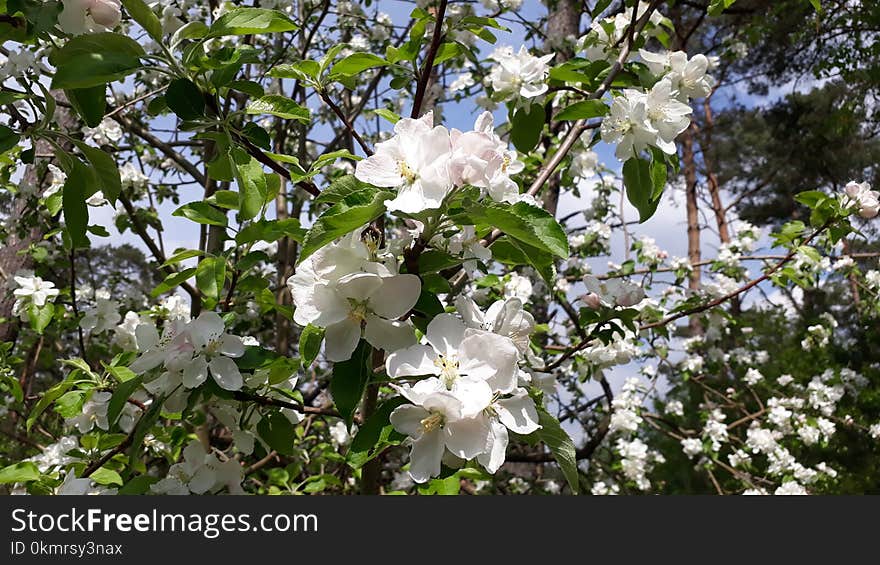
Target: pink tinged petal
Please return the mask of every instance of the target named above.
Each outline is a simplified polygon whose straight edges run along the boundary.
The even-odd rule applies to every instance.
[[[491,428],[490,444],[488,449],[477,457],[478,462],[492,475],[504,464],[506,454],[506,450],[509,440],[509,435],[506,427],[496,420],[492,420],[490,424]]]
[[[400,186],[404,184],[405,180],[401,174],[398,164],[394,158],[386,153],[377,153],[372,156],[362,160],[357,163],[355,171],[355,177],[361,181],[379,187],[387,187],[391,188]]]
[[[220,354],[221,353],[226,356],[235,358],[243,356],[245,352],[245,347],[240,337],[228,334],[224,334],[221,338]]]
[[[533,400],[524,391],[508,399],[499,400],[494,406],[495,411],[502,424],[516,433],[522,435],[528,435],[540,428],[538,421],[538,414]]]
[[[234,391],[240,390],[243,385],[243,379],[239,369],[233,360],[227,357],[215,357],[209,364],[210,371],[212,376],[219,386],[225,390]]]
[[[391,354],[386,361],[386,370],[388,375],[392,378],[397,378],[409,376],[436,375],[440,375],[440,369],[434,362],[437,356],[433,348],[425,345],[417,344]]]
[[[208,374],[208,364],[203,356],[199,356],[191,361],[184,369],[182,376],[183,385],[187,388],[196,388],[206,381]]]
[[[93,20],[98,24],[102,25],[108,28],[113,28],[120,22],[121,16],[120,5],[118,1],[108,1],[95,1],[91,2],[89,10]]]
[[[368,315],[364,332],[364,338],[375,348],[384,350],[388,352],[394,352],[412,346],[417,342],[413,326],[409,322],[391,321],[372,315]]]
[[[439,475],[441,470],[441,465],[444,449],[442,430],[436,429],[423,435],[413,442],[410,457],[410,477],[417,483],[425,483],[432,477]]]
[[[369,296],[369,308],[377,315],[387,319],[397,319],[409,312],[415,305],[421,292],[421,282],[418,276],[410,274],[402,274],[389,277],[381,278],[381,286]]]
[[[350,359],[352,354],[356,348],[361,336],[361,326],[359,321],[348,318],[340,322],[334,324],[327,327],[325,334],[325,355],[328,360],[335,362],[344,361]]]
[[[417,439],[422,436],[424,429],[421,421],[430,416],[430,413],[420,406],[408,405],[401,405],[394,409],[390,416],[390,421],[395,430],[410,437]]]
[[[337,284],[337,291],[342,298],[350,299],[361,302],[367,300],[369,297],[383,286],[383,279],[377,275],[370,273],[354,273],[340,278]]]
[[[438,353],[445,356],[455,353],[458,349],[464,336],[466,328],[462,321],[453,315],[444,313],[436,316],[428,325],[426,331],[426,339],[434,348]]]
[[[491,444],[491,428],[487,417],[481,414],[477,417],[457,420],[446,424],[443,430],[447,449],[455,455],[464,459],[471,459],[488,450]]]

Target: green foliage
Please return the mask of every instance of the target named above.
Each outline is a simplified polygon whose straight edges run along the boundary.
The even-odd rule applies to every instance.
[[[257,8],[238,8],[226,12],[211,25],[206,38],[213,38],[225,36],[249,35],[294,31],[298,30],[298,25],[280,11]]]
[[[666,182],[666,164],[655,159],[650,161],[637,157],[632,157],[624,163],[623,174],[627,197],[630,203],[639,211],[641,224],[650,219],[657,210]]]
[[[320,215],[306,235],[303,243],[303,247],[299,257],[300,263],[317,250],[331,242],[371,222],[385,211],[385,200],[392,198],[392,193],[376,189],[371,187],[351,193],[346,196],[326,210]]]
[[[330,385],[330,391],[335,405],[341,416],[350,428],[354,413],[360,403],[361,399],[372,374],[372,347],[362,339],[349,360],[335,363],[333,369],[333,373]]]
[[[50,57],[50,61],[57,69],[52,81],[52,89],[86,89],[122,79],[141,68],[140,58],[145,54],[139,43],[126,36],[109,32],[81,35],[71,39],[60,49],[54,51]]]
[[[536,433],[538,438],[548,447],[559,465],[573,493],[578,494],[580,490],[579,473],[577,466],[577,458],[574,445],[569,435],[563,430],[558,421],[540,406],[538,410],[540,428]]]

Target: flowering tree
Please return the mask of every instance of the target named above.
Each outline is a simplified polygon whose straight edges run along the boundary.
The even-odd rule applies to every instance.
[[[690,16],[675,2],[558,2],[545,9],[510,0],[420,2],[404,11],[369,2],[145,2],[141,0],[0,0],[5,80],[1,90],[0,172],[6,216],[0,265],[6,284],[0,352],[5,440],[0,482],[19,493],[272,493],[681,492],[676,476],[691,474],[712,493],[835,492],[838,469],[830,463],[841,428],[865,438],[880,436],[875,365],[841,363],[829,349],[843,332],[833,310],[793,313],[757,293],[793,296],[829,285],[855,298],[846,325],[847,340],[876,340],[880,271],[864,266],[877,255],[853,250],[868,245],[879,197],[861,177],[841,189],[818,185],[795,196],[804,215],[780,226],[770,237],[720,204],[723,193],[710,164],[711,139],[696,139],[698,108],[711,123],[711,101],[738,55],[728,44],[719,54],[692,53],[688,44],[695,31],[736,11],[735,0],[696,3]],[[649,235],[660,204],[681,190],[687,196],[688,258],[671,258]],[[717,257],[702,259],[697,188],[705,183],[718,224]],[[621,235],[624,260],[594,273],[588,258],[617,255],[610,243]],[[782,334],[801,355],[774,357]],[[751,275],[745,261],[761,262],[759,273]]]

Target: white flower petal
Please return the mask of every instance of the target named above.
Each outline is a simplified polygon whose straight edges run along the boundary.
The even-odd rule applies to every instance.
[[[194,359],[184,368],[182,376],[183,385],[187,388],[196,388],[206,381],[208,374],[208,364],[203,356],[199,356]]]
[[[453,354],[457,351],[464,335],[466,328],[462,321],[452,314],[443,313],[436,316],[428,325],[426,331],[426,339],[434,348],[440,354],[446,356]]]
[[[225,390],[234,391],[240,390],[243,385],[243,378],[236,364],[231,358],[225,357],[215,357],[209,364],[210,371],[212,376],[219,386]]]
[[[390,355],[386,361],[386,371],[389,377],[394,378],[398,378],[407,376],[440,375],[440,369],[434,362],[437,356],[435,350],[429,346],[417,344],[405,349],[397,351]]]
[[[500,421],[508,428],[518,434],[523,435],[528,435],[540,428],[538,421],[538,414],[534,402],[525,391],[520,391],[519,393],[510,398],[499,400],[494,406],[495,411]]]
[[[391,321],[372,315],[368,315],[366,322],[366,326],[364,332],[364,338],[375,348],[384,350],[388,352],[394,352],[412,346],[417,342],[414,329],[410,322]]]
[[[352,353],[354,352],[361,337],[361,327],[360,322],[347,317],[345,320],[328,326],[325,333],[325,355],[328,360],[335,362],[345,361],[351,358]]]
[[[442,434],[442,430],[436,429],[432,431],[424,434],[418,439],[413,442],[410,457],[410,469],[409,473],[414,482],[421,483],[427,482],[432,477],[439,475],[441,468],[441,463],[444,450],[444,444]]]
[[[381,288],[369,297],[369,307],[376,314],[387,319],[395,319],[399,318],[411,310],[418,300],[421,290],[421,282],[418,276],[410,274],[403,274],[382,278]]]

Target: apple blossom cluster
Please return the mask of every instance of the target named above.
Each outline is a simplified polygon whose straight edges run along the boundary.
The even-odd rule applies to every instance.
[[[880,192],[872,190],[870,186],[867,182],[857,183],[853,181],[847,184],[844,190],[845,194],[844,201],[845,206],[852,209],[861,217],[867,219],[871,219],[877,216],[880,211]]]
[[[19,315],[22,321],[27,321],[30,306],[41,308],[48,304],[53,302],[60,292],[51,281],[47,281],[39,277],[27,272],[21,272],[12,278],[14,285],[13,294],[16,300],[13,306],[13,314]]]
[[[495,473],[504,462],[510,431],[523,435],[531,434],[540,427],[535,403],[526,389],[519,386],[521,370],[518,365],[528,349],[528,339],[534,328],[534,318],[522,309],[522,303],[516,298],[497,302],[484,314],[469,299],[461,299],[456,303],[463,318],[450,314],[439,314],[428,325],[424,342],[393,353],[385,361],[388,377],[399,381],[409,377],[424,377],[413,384],[395,385],[396,390],[411,403],[397,407],[391,414],[391,422],[397,430],[412,439],[411,460],[409,474],[418,484],[439,475],[444,461],[450,466],[459,466],[461,461],[476,459],[489,473]]]
[[[612,62],[618,57],[619,49],[627,31],[633,23],[633,10],[628,8],[613,16],[602,20],[596,19],[591,23],[589,32],[578,40],[579,50],[583,51],[586,58],[592,61],[602,61]],[[649,38],[655,35],[660,31],[660,26],[670,24],[669,20],[664,17],[659,11],[654,10],[649,17],[648,25],[642,34]],[[642,18],[650,6],[650,2],[640,1],[636,9],[636,21]]]
[[[397,189],[396,197],[385,202],[388,211],[413,215],[440,208],[455,190],[465,186],[476,186],[495,201],[513,203],[520,199],[519,188],[510,176],[523,170],[523,164],[517,160],[517,153],[508,149],[508,145],[494,131],[494,122],[491,113],[485,112],[478,117],[473,130],[466,132],[433,125],[433,112],[428,112],[419,119],[403,118],[395,124],[393,137],[377,144],[373,155],[356,163],[355,177],[359,180],[379,187]]]
[[[691,99],[704,97],[710,94],[716,82],[708,73],[711,61],[701,53],[690,58],[683,52],[654,53],[643,49],[638,52],[641,61],[657,81],[651,88],[645,91],[630,88],[623,91],[622,95],[613,97],[609,115],[602,121],[601,134],[603,141],[616,145],[616,155],[622,162],[639,155],[651,147],[655,147],[668,155],[676,154],[675,140],[690,124],[692,110],[688,104]],[[587,42],[593,47],[587,48],[587,57],[592,60],[603,60],[607,54],[604,47],[596,51],[598,47],[613,39],[605,30],[608,21],[595,23]],[[613,27],[616,32],[622,33],[629,22],[626,14],[618,14]],[[617,19],[623,27],[619,29]]]
[[[209,375],[223,390],[236,391],[243,387],[243,377],[234,360],[244,354],[245,346],[240,337],[226,333],[224,320],[215,312],[207,311],[201,313],[196,319],[186,322],[179,319],[166,321],[161,337],[153,322],[140,323],[135,330],[137,350],[141,353],[130,365],[130,369],[140,375],[160,367],[164,369],[158,377],[143,384],[150,393],[170,396],[177,401],[172,403],[179,407],[185,403],[186,391],[199,386],[205,382]]]
[[[103,31],[114,28],[121,20],[121,4],[119,0],[63,0],[63,9],[59,17],[59,23],[64,31],[73,35],[78,35]]]
[[[411,322],[399,320],[413,308],[421,293],[421,280],[414,274],[399,274],[396,259],[387,254],[384,261],[379,260],[376,241],[372,240],[368,231],[356,230],[339,240],[318,250],[299,265],[298,271],[286,281],[295,305],[294,322],[304,326],[311,325],[325,329],[325,354],[328,360],[336,362],[348,360],[362,337],[376,349],[394,351],[416,343],[415,330]]]
[[[515,52],[512,47],[507,46],[496,49],[488,58],[496,63],[489,72],[488,80],[494,92],[493,99],[497,102],[513,100],[528,106],[533,99],[542,95],[550,89],[546,83],[549,73],[548,63],[553,59],[554,53],[538,57],[529,53],[525,46],[521,46],[519,51]]]

